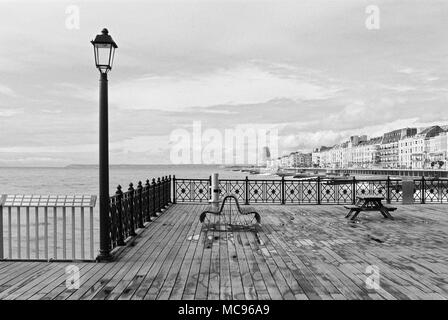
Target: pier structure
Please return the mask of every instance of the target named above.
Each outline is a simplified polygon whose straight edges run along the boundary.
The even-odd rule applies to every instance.
[[[448,255],[443,245],[448,239],[448,217],[445,212],[448,201],[448,179],[359,179],[331,180],[318,178],[307,180],[269,179],[219,179],[219,195],[232,194],[243,204],[255,205],[262,222],[260,228],[238,231],[204,229],[198,215],[210,206],[212,179],[191,179],[166,176],[129,185],[125,192],[121,186],[109,199],[110,261],[73,258],[71,252],[64,257],[32,256],[36,246],[32,239],[40,239],[39,246],[47,240],[41,240],[42,233],[33,238],[33,219],[27,219],[27,212],[32,212],[33,200],[16,204],[4,200],[0,208],[2,239],[0,262],[0,299],[272,299],[448,299]],[[345,220],[346,210],[342,204],[351,204],[360,193],[381,195],[396,207],[393,221],[380,216],[362,212],[355,221]],[[82,230],[82,224],[71,225],[78,219],[61,219],[55,216],[60,230]],[[63,241],[56,244],[58,248],[66,243],[79,247],[79,243],[68,231]],[[30,255],[9,256],[10,246],[13,253],[19,242]],[[412,191],[413,204],[403,205],[404,189]],[[19,223],[15,231],[8,230],[15,223]],[[9,219],[9,212],[21,220]],[[85,243],[92,243],[86,232]]]
[[[0,299],[90,300],[167,299],[363,299],[448,299],[448,253],[443,244],[448,241],[448,218],[445,205],[399,205],[393,220],[385,219],[378,215],[361,215],[359,223],[348,223],[344,217],[346,210],[340,205],[293,206],[260,204],[257,209],[262,217],[261,231],[255,232],[203,232],[198,216],[209,204],[174,204],[140,231],[133,241],[117,252],[112,262],[78,262],[0,261]],[[71,279],[79,274],[79,286],[67,285],[67,279]]]

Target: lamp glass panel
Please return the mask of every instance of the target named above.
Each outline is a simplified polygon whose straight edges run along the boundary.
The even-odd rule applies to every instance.
[[[110,63],[110,67],[112,68],[114,60],[115,50],[115,49],[112,45],[111,48],[111,54]]]
[[[96,62],[98,66],[105,66],[110,67],[111,47],[113,47],[109,44],[95,44],[96,58]]]

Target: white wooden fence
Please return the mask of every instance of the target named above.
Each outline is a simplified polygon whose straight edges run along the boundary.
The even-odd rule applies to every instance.
[[[94,260],[98,226],[97,219],[94,219],[94,209],[96,202],[96,196],[86,195],[77,196],[61,195],[48,196],[36,195],[1,195],[0,202],[0,260],[42,260],[46,261],[55,260]]]

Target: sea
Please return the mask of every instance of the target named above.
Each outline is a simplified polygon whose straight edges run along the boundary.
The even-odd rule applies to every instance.
[[[17,195],[98,195],[99,175],[99,168],[95,165],[74,165],[65,167],[0,167],[0,194]],[[170,175],[174,175],[178,178],[207,178],[214,173],[218,173],[221,179],[243,179],[247,176],[251,179],[281,179],[276,175],[266,175],[252,174],[219,165],[111,165],[109,169],[110,188],[109,193],[113,195],[118,185],[122,185],[122,191],[126,190],[131,182],[136,186],[139,181],[145,182],[149,179]],[[55,216],[54,211],[50,211],[49,229],[48,240],[50,244],[56,243],[56,249],[50,253],[57,252],[58,257],[63,257],[64,248],[63,241],[65,236],[66,243],[71,244],[74,237],[76,244],[74,248],[68,245],[67,252],[69,258],[74,251],[76,257],[80,257],[81,249],[80,245],[81,233],[84,232],[86,239],[85,247],[86,251],[89,243],[93,243],[94,256],[99,248],[99,206],[98,201],[93,209],[92,225],[85,225],[85,230],[81,228],[79,210],[75,216],[68,214],[66,223],[68,232],[64,233],[65,227],[65,221],[59,209]],[[11,258],[18,258],[20,245],[24,249],[27,243],[25,236],[27,230],[24,222],[28,220],[25,210],[19,211],[13,210],[13,215],[3,214],[3,235],[11,234],[11,238],[5,239],[4,248],[11,246]],[[30,233],[31,249],[31,258],[38,252],[42,258],[44,251],[44,233],[43,212],[41,207],[36,215],[32,214],[29,221],[31,230],[35,230],[36,224],[39,231]],[[34,246],[37,235],[39,239],[39,247],[37,252]],[[20,228],[17,227],[19,215],[21,216]],[[89,229],[93,230],[93,239],[89,234]],[[11,231],[5,229],[11,224]],[[56,215],[56,225],[52,222]],[[75,230],[74,235],[72,230],[71,225]],[[55,237],[53,232],[57,232]]]
[[[64,167],[0,167],[0,194],[71,195],[97,195],[99,182],[99,170],[97,165],[75,165]],[[146,179],[158,178],[163,176],[174,175],[178,178],[207,178],[214,173],[218,173],[220,178],[235,179],[241,179],[246,177],[253,178],[255,177],[259,179],[264,177],[257,175],[252,175],[247,172],[235,171],[220,165],[111,165],[109,169],[109,175],[110,195],[114,194],[118,185],[122,185],[122,191],[126,190],[131,182],[136,186],[139,181],[145,183]],[[274,178],[280,178],[277,176],[271,176]]]

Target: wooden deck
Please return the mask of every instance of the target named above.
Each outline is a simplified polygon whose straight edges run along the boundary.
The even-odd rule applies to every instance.
[[[395,221],[385,219],[378,213],[360,213],[360,223],[350,223],[343,217],[348,211],[341,206],[298,206],[262,205],[256,206],[262,218],[261,231],[256,234],[252,232],[202,232],[198,217],[205,205],[177,205],[172,206],[162,215],[145,229],[133,246],[124,249],[116,261],[108,263],[53,263],[31,262],[0,262],[0,299],[448,299],[448,205],[429,205],[399,206],[394,215]],[[67,289],[65,267],[72,264],[80,268],[81,284],[79,290]],[[365,282],[368,275],[366,268],[371,265],[378,266],[380,289],[368,289]],[[188,236],[200,235],[199,240],[188,240]]]

